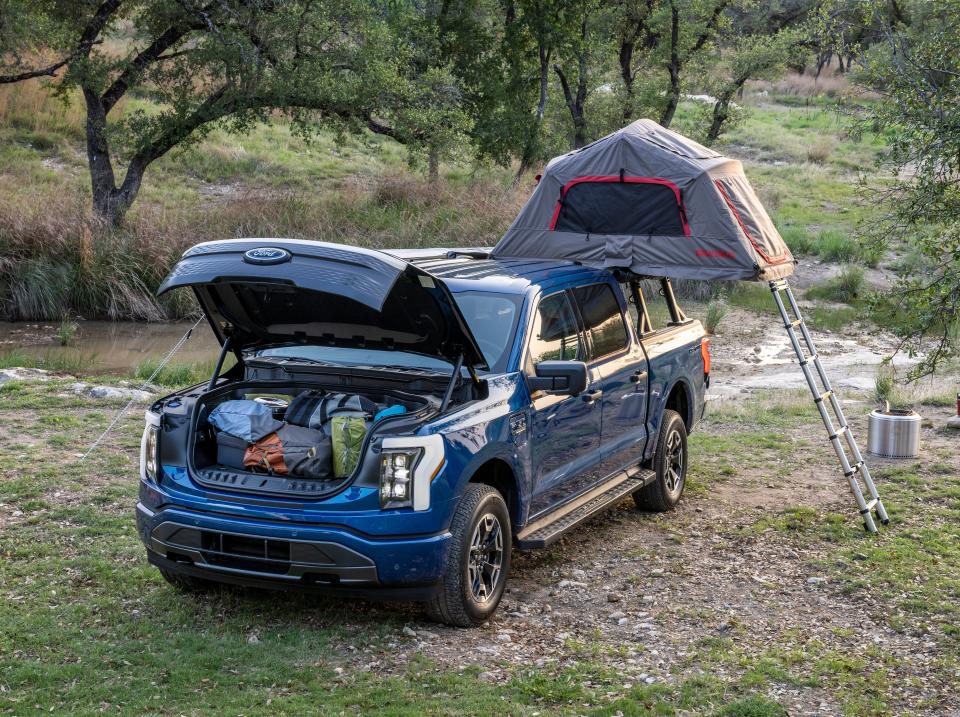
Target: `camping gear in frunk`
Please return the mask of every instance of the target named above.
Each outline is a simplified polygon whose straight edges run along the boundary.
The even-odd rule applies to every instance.
[[[285,424],[275,432],[264,437],[247,448],[244,457],[243,464],[245,468],[280,475],[291,475],[304,478],[321,479],[330,477],[331,461],[331,441],[321,431],[289,424]]]
[[[360,458],[361,450],[368,427],[367,421],[363,417],[354,415],[335,415],[331,421],[331,438],[333,457],[333,468],[335,477],[346,477],[353,472]]]
[[[368,422],[379,409],[376,403],[363,396],[337,393],[329,394],[323,391],[305,391],[294,398],[286,412],[285,419],[288,423],[329,431],[327,424],[334,415],[352,415],[365,418]]]
[[[245,440],[252,443],[277,430],[282,426],[282,422],[275,419],[270,408],[256,401],[250,400],[229,400],[218,405],[210,414],[208,422],[218,430]]]

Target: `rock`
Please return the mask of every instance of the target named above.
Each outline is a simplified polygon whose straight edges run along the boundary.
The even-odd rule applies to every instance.
[[[38,381],[44,381],[52,378],[49,371],[34,368],[12,367],[13,368],[0,369],[0,385],[10,381],[31,380]]]
[[[258,635],[255,633],[251,633],[247,638],[247,643],[251,645],[259,644],[260,641]]]
[[[946,425],[949,428],[960,430],[960,415],[956,415],[958,416],[953,416],[947,420]]]
[[[607,601],[613,603],[619,602],[622,599],[620,594],[615,592],[611,592],[607,594]]]
[[[437,634],[427,630],[420,630],[418,633],[419,636],[424,639],[430,639],[430,640],[439,638]]]
[[[404,626],[402,630],[403,634],[409,637],[416,637],[417,633],[413,629],[408,626]]]
[[[812,585],[819,584],[827,582],[827,578],[819,576],[812,576],[807,578],[806,583]]]
[[[585,582],[581,582],[570,580],[565,579],[560,581],[558,585],[559,588],[576,587],[587,587],[587,584]]]
[[[620,625],[624,625],[628,623],[628,618],[626,617],[622,617],[617,620],[617,624]]]
[[[512,642],[512,638],[509,634],[505,632],[501,632],[496,636],[496,640],[500,642],[508,643]]]
[[[489,671],[484,671],[486,672],[481,672],[478,676],[479,679],[486,682],[494,682],[498,679],[496,673]]]
[[[663,576],[665,572],[663,568],[655,568],[650,571],[650,575],[653,577],[659,577]]]
[[[153,398],[153,394],[147,391],[136,389],[118,387],[102,386],[96,386],[81,382],[70,385],[73,392],[78,395],[84,395],[98,399],[134,399],[138,401],[147,401]]]
[[[581,569],[574,569],[570,572],[572,577],[578,580],[584,580],[587,576],[586,572]]]
[[[617,622],[621,619],[625,618],[626,614],[622,611],[615,611],[608,616],[611,621]]]

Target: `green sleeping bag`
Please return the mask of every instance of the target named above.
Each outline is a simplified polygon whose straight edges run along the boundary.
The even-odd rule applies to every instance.
[[[359,460],[361,449],[367,430],[367,423],[361,416],[335,416],[331,419],[331,433],[334,475],[339,478],[349,477],[355,469]]]

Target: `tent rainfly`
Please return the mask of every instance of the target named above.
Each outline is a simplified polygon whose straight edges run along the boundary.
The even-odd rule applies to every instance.
[[[693,279],[770,281],[792,275],[795,261],[746,178],[741,164],[644,118],[585,147],[549,161],[535,191],[493,251],[491,256],[565,259],[600,268],[628,270],[637,275]]]

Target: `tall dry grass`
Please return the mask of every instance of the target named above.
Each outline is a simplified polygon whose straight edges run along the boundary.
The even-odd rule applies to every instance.
[[[430,182],[412,175],[400,174],[367,181],[351,180],[316,193],[250,190],[170,208],[144,202],[135,206],[119,230],[103,225],[89,210],[86,192],[64,193],[29,203],[0,195],[0,318],[11,320],[57,320],[66,315],[108,319],[159,320],[183,316],[196,310],[189,292],[174,292],[175,296],[158,301],[154,290],[185,249],[201,241],[237,237],[284,237],[320,240],[377,248],[490,245],[497,240],[527,196],[489,180]]]

